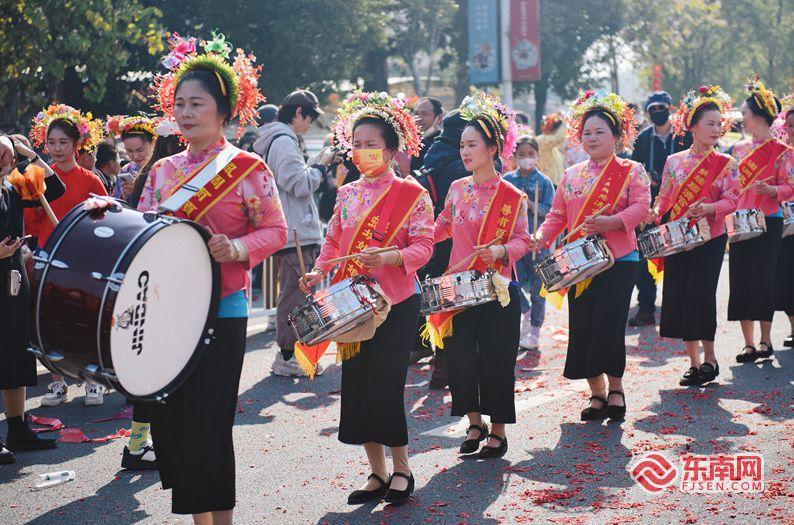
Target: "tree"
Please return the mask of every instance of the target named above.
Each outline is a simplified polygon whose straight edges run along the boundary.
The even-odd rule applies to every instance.
[[[143,6],[139,0],[116,2],[109,0],[82,0],[78,2],[65,2],[54,0],[20,1],[2,0],[0,22],[0,54],[3,58],[0,77],[0,100],[4,101],[0,122],[4,126],[18,128],[45,103],[57,100],[86,109],[98,107],[106,94],[108,85],[116,81],[118,76],[126,72],[130,60],[135,56],[145,55],[152,58],[163,52],[163,31],[158,21],[161,14],[157,8]]]
[[[623,0],[593,0],[586,2],[573,0],[540,1],[541,72],[541,79],[533,83],[536,106],[536,129],[540,129],[549,89],[553,90],[564,98],[573,98],[587,79],[582,73],[585,54],[592,44],[603,35],[617,33],[622,25]]]
[[[362,76],[367,51],[384,46],[386,21],[383,14],[390,0],[271,0],[265,3],[245,0],[150,0],[150,4],[160,6],[164,13],[164,22],[168,29],[187,36],[209,37],[212,30],[216,29],[224,34],[231,43],[255,54],[259,65],[263,66],[260,87],[270,100],[278,104],[286,94],[297,88],[311,88],[320,94],[334,90],[338,82]]]
[[[414,90],[418,96],[425,96],[429,90],[438,52],[449,47],[451,42],[450,33],[454,15],[458,8],[457,2],[453,0],[398,0],[393,5],[388,28],[389,32],[389,47],[392,55],[402,59],[410,71],[413,78]],[[428,66],[424,82],[417,61],[423,54],[428,60]]]

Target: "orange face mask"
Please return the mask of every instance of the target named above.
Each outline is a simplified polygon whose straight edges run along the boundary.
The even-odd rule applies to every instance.
[[[387,171],[389,167],[389,163],[383,160],[383,149],[354,149],[352,152],[352,162],[361,173],[368,177],[377,177]]]

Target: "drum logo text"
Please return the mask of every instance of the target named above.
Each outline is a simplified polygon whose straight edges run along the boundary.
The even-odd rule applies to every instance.
[[[149,275],[148,271],[142,271],[138,278],[138,282],[139,290],[136,297],[137,302],[134,311],[132,324],[134,328],[132,343],[132,350],[139,356],[143,349],[144,324],[145,322],[148,285]]]

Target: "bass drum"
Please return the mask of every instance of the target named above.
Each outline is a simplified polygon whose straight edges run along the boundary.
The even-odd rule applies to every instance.
[[[88,379],[118,390],[127,397],[145,401],[162,401],[186,379],[211,340],[220,294],[220,266],[211,256],[207,248],[208,232],[198,224],[154,213],[140,213],[121,201],[112,200],[108,209],[87,211],[80,205],[71,210],[55,229],[43,249],[34,258],[34,268],[31,277],[31,350],[51,372],[81,380]]]

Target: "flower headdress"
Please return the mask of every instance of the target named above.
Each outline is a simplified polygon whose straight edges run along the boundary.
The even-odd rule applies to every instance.
[[[157,134],[155,131],[156,122],[148,117],[139,115],[129,116],[108,116],[106,122],[105,126],[107,134],[116,138],[121,138],[124,134],[131,133],[144,133],[156,138]]]
[[[468,121],[478,119],[486,134],[490,136],[491,130],[486,128],[483,120],[487,120],[496,132],[496,140],[502,162],[507,162],[512,156],[515,150],[518,136],[518,129],[515,117],[515,111],[510,107],[501,103],[499,97],[481,92],[473,96],[468,96],[463,99],[460,108],[461,117]]]
[[[782,109],[773,123],[771,127],[772,132],[779,140],[786,142],[788,138],[786,130],[786,120],[788,115],[794,108],[794,94],[790,94],[781,99],[781,103]]]
[[[212,32],[212,39],[201,43],[204,53],[198,54],[195,37],[184,38],[175,33],[169,40],[171,51],[161,62],[170,72],[156,76],[154,84],[156,102],[153,108],[168,118],[173,118],[173,106],[176,87],[183,76],[188,72],[195,69],[203,69],[212,72],[218,80],[223,95],[229,98],[231,109],[231,118],[238,120],[237,136],[242,136],[247,122],[255,121],[257,108],[265,99],[258,87],[258,82],[261,66],[253,66],[255,58],[253,54],[246,55],[241,49],[237,49],[231,65],[228,61],[233,48],[223,35]]]
[[[774,92],[766,88],[764,83],[760,79],[759,75],[756,74],[749,78],[745,86],[746,91],[763,111],[773,119],[777,116],[780,110],[780,106]]]
[[[725,132],[730,128],[731,120],[729,115],[732,108],[732,98],[717,85],[704,85],[695,90],[691,90],[684,96],[675,112],[673,119],[673,125],[674,135],[679,136],[683,136],[692,124],[692,120],[696,111],[704,105],[711,103],[717,105],[722,115],[722,131]]]
[[[602,90],[588,90],[581,94],[577,100],[571,105],[571,113],[568,118],[568,127],[567,138],[576,145],[581,145],[581,138],[585,117],[591,112],[597,110],[603,110],[612,118],[617,118],[618,122],[612,122],[622,130],[620,141],[623,147],[628,148],[632,147],[637,135],[637,131],[634,122],[634,111],[622,97],[615,93]]]
[[[352,150],[352,133],[356,123],[363,118],[370,117],[381,119],[394,128],[399,140],[398,150],[412,156],[418,156],[421,143],[421,134],[413,117],[406,111],[404,101],[391,97],[386,93],[364,92],[357,90],[350,94],[341,102],[337,111],[337,119],[334,129],[335,138],[342,147],[348,150]]]
[[[550,114],[544,115],[543,120],[541,125],[541,129],[542,133],[547,134],[551,134],[555,129],[555,125],[563,123],[563,116],[559,113],[552,113]]]
[[[76,150],[93,150],[103,139],[103,127],[101,121],[93,118],[90,112],[85,114],[70,106],[62,104],[51,105],[37,114],[33,119],[33,125],[30,132],[30,137],[34,146],[41,147],[46,143],[49,127],[56,120],[66,121],[78,131],[80,138],[77,144],[75,144]]]

